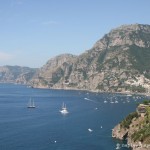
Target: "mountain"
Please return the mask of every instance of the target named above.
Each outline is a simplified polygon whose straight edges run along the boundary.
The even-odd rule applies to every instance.
[[[0,82],[7,83],[14,83],[27,84],[31,79],[37,70],[38,69],[33,69],[28,67],[12,66],[0,66]]]
[[[30,83],[33,87],[48,88],[56,86],[55,87],[55,88],[63,88],[63,86],[61,86],[63,82],[66,83],[67,83],[68,79],[69,78],[72,71],[73,64],[74,64],[77,57],[71,54],[61,54],[63,55],[56,56],[56,57],[51,59],[42,67],[37,71],[35,75],[31,81]],[[58,84],[58,87],[57,86]]]
[[[134,24],[129,25],[123,25],[117,28],[112,30],[107,34],[106,34],[99,40],[95,43],[93,47],[82,54],[78,56],[67,54],[60,55],[54,58],[49,60],[43,67],[38,70],[36,74],[33,78],[30,83],[33,87],[46,88],[52,88],[56,89],[60,88],[67,89],[79,89],[95,91],[116,92],[148,92],[150,85],[150,25]]]

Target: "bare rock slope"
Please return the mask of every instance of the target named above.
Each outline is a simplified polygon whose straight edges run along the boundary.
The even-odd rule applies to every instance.
[[[115,29],[111,30],[108,34],[104,35],[101,39],[97,41],[91,49],[78,56],[74,56],[70,54],[64,54],[56,57],[50,60],[41,68],[39,70],[33,78],[30,83],[32,86],[37,87],[49,88],[78,89],[89,90],[93,91],[120,92],[130,91],[131,92],[148,92],[150,85],[150,25],[134,24],[132,25],[124,25]]]

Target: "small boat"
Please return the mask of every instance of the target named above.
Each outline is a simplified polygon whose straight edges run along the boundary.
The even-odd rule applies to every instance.
[[[63,102],[62,108],[63,109],[59,111],[63,114],[65,114],[69,113],[65,104]]]
[[[32,99],[30,97],[29,103],[27,107],[28,108],[35,108],[34,100],[30,100]]]
[[[90,132],[94,131],[93,130],[89,128],[88,131]]]
[[[121,148],[119,143],[118,145],[117,143],[116,149],[120,149]]]
[[[117,99],[115,102],[116,103],[118,103]]]

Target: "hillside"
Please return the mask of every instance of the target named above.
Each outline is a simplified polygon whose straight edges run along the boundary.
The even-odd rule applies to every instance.
[[[33,69],[28,67],[12,66],[1,66],[0,69],[0,82],[5,83],[14,83],[27,84],[31,79],[37,70],[38,69]]]
[[[59,83],[60,84],[58,88],[64,88],[62,87],[61,86],[61,82],[67,82],[68,78],[69,78],[70,74],[72,71],[73,64],[76,59],[76,56],[69,54],[61,54],[63,55],[55,56],[57,57],[51,59],[41,68],[39,70],[35,75],[30,83],[33,87],[48,88],[53,87],[54,85]]]
[[[56,89],[60,88],[67,89],[79,89],[95,91],[99,92],[103,91],[108,92],[123,92],[127,91],[144,93],[148,91],[150,86],[150,25],[132,24],[134,25],[124,25],[115,29],[111,30],[108,34],[105,34],[101,39],[97,41],[91,49],[78,56],[74,56],[70,54],[66,54],[58,56],[55,58],[51,59],[41,68],[39,70],[33,78],[30,83],[33,87],[46,88],[52,88]]]
[[[122,121],[116,126],[114,128],[112,131],[112,137],[122,140],[127,139],[127,145],[133,148],[133,150],[149,150],[150,148],[150,101],[144,101],[144,104],[139,104],[138,108],[137,106],[136,112],[134,112],[130,114]]]

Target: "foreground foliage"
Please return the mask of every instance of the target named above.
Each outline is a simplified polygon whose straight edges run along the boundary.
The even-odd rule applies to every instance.
[[[132,112],[134,113],[131,113],[120,123],[121,127],[128,129],[129,129],[129,127],[131,123],[133,118],[137,118],[138,117],[138,113],[136,112]]]

